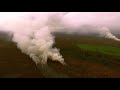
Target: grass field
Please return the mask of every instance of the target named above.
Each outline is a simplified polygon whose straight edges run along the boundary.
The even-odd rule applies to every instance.
[[[48,60],[48,66],[43,69],[39,67],[39,70],[38,68],[32,60],[26,55],[22,53],[21,52],[19,49],[17,49],[16,45],[10,41],[0,38],[0,77],[3,78],[42,78],[55,77],[83,78],[107,78],[120,77],[120,58],[119,54],[120,42],[119,42],[112,40],[98,37],[86,36],[71,35],[59,34],[55,34],[56,38],[56,42],[54,46],[58,48],[60,48],[60,52],[63,56],[67,65],[68,66],[62,66],[60,63],[51,61],[52,60]],[[97,51],[97,52],[95,51],[96,49]],[[87,51],[86,49],[87,47]]]
[[[115,47],[108,45],[105,46],[104,44],[104,46],[100,45],[95,45],[85,44],[81,44],[77,46],[81,49],[82,49],[90,51],[99,52],[104,54],[115,55],[120,56],[120,47]]]

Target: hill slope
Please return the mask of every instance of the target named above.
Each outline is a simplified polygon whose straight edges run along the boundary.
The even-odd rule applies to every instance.
[[[60,48],[61,51],[60,51],[63,56],[64,57],[67,64],[67,66],[63,66],[57,62],[53,62],[49,60],[48,61],[48,66],[43,69],[40,66],[38,70],[38,68],[35,64],[29,57],[29,56],[22,54],[20,50],[18,49],[17,48],[15,44],[2,38],[1,40],[0,38],[0,77],[4,78],[8,77],[23,78],[30,78],[28,77],[35,78],[56,77],[64,77],[71,78],[69,77],[78,78],[87,78],[91,77],[95,78],[100,77],[120,77],[120,56],[109,55],[97,52],[93,52],[80,49],[77,45],[79,44],[83,44],[102,45],[107,45],[114,46],[120,48],[120,42],[115,41],[107,39],[89,36],[83,37],[85,36],[72,35],[56,34],[56,41],[55,46],[59,48]]]

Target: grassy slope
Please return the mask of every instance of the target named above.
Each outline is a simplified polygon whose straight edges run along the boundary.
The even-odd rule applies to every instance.
[[[56,35],[56,41],[55,46],[61,49],[61,51],[60,51],[68,65],[69,66],[63,66],[60,64],[56,62],[53,62],[49,60],[48,64],[51,69],[52,70],[53,70],[57,73],[61,73],[67,76],[72,77],[82,77],[80,78],[92,77],[96,78],[97,77],[120,77],[120,56],[108,55],[101,53],[82,50],[78,47],[76,46],[79,44],[83,44],[108,45],[115,47],[120,47],[120,42],[118,42],[111,40],[107,39],[90,37],[86,37],[66,35]],[[47,75],[43,75],[50,72],[48,71],[47,73],[45,69],[43,70],[44,74],[40,72],[33,61],[27,56],[21,53],[16,47],[17,46],[12,43],[7,41],[0,40],[0,77],[47,77]],[[47,70],[49,70],[48,68]]]
[[[83,44],[81,44],[77,46],[81,49],[82,49],[90,51],[99,52],[103,53],[103,54],[116,55],[120,56],[120,48],[111,46],[109,45],[103,45],[105,46],[97,45]]]
[[[56,71],[57,70],[59,72],[63,72],[71,77],[120,77],[120,58],[119,56],[109,55],[103,54],[103,53],[80,50],[79,47],[76,46],[79,44],[86,44],[103,45],[107,45],[111,46],[120,47],[120,42],[118,42],[111,40],[102,38],[88,37],[79,36],[73,35],[74,36],[68,35],[57,35],[56,39],[56,43],[55,45],[61,49],[61,52],[63,56],[64,57],[66,62],[68,63],[68,67],[61,67],[61,65],[53,63],[48,63],[52,66],[53,65]]]
[[[11,42],[1,39],[0,40],[0,78],[7,78],[5,77],[14,78],[26,78],[33,77],[31,78],[39,77],[43,77],[43,76],[39,71],[34,62],[27,56],[21,53],[21,51],[17,49],[16,45]]]

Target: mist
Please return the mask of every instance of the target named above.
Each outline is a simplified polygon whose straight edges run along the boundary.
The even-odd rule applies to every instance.
[[[120,21],[119,16],[120,18],[120,13],[118,12],[5,12],[1,12],[0,15],[0,31],[9,33],[11,34],[12,32],[12,40],[17,46],[21,51],[23,53],[30,56],[36,64],[37,65],[41,63],[42,64],[47,64],[47,61],[48,59],[59,62],[64,65],[66,64],[64,60],[64,59],[60,53],[60,49],[58,49],[55,47],[53,47],[54,43],[55,43],[55,39],[52,33],[57,32],[62,32],[68,34],[72,34],[76,33],[85,35],[86,34],[97,34],[98,36],[107,38],[112,39],[118,41],[120,41],[116,36],[112,34],[113,31],[119,33],[120,31],[120,24],[119,26]]]

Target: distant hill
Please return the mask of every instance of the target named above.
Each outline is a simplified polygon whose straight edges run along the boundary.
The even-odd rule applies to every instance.
[[[8,33],[0,31],[0,40],[11,41],[12,37],[13,36],[9,34],[11,33]]]
[[[77,36],[81,37],[79,36],[87,36],[90,37],[88,36],[93,37],[98,37],[98,35],[96,34],[86,34],[74,33],[70,33],[72,34],[68,33],[70,34],[62,32],[60,33],[52,33],[53,35],[58,36],[71,36],[69,37],[74,36],[76,37]]]

